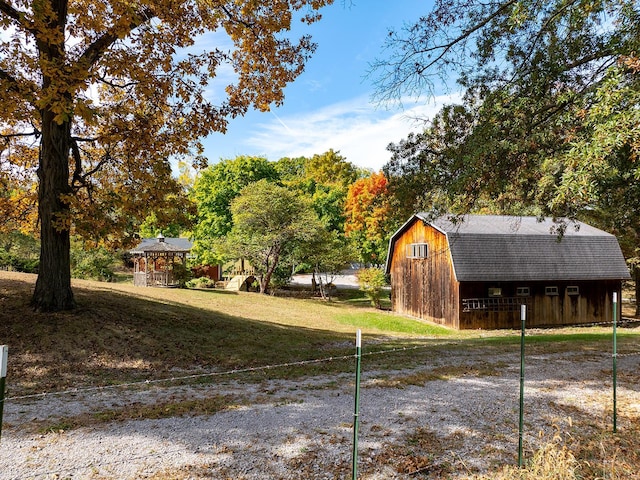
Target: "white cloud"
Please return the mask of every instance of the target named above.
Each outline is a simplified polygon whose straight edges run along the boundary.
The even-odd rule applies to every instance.
[[[243,143],[247,146],[271,159],[277,159],[283,157],[309,156],[332,149],[339,151],[349,161],[357,165],[377,171],[390,159],[390,152],[386,151],[387,144],[398,142],[412,132],[420,131],[424,125],[423,121],[432,118],[444,104],[459,101],[459,94],[434,98],[429,104],[414,105],[401,111],[377,110],[370,103],[368,97],[360,97],[350,101],[334,104],[309,113],[292,115],[274,114],[272,121],[258,124],[252,134],[245,138]]]

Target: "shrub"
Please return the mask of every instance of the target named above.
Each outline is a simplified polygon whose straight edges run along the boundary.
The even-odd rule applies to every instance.
[[[3,269],[29,273],[37,273],[39,264],[39,255],[40,251],[39,242],[34,238],[19,232],[12,232],[8,233],[0,234],[0,268]]]
[[[215,281],[207,277],[199,277],[190,280],[186,282],[185,286],[188,288],[215,288]]]
[[[115,255],[103,247],[84,249],[74,245],[71,250],[71,273],[74,278],[89,279],[104,281],[112,281],[114,277],[114,269],[119,260]]]
[[[367,297],[371,301],[372,307],[381,308],[381,300],[383,293],[383,287],[387,284],[384,272],[378,268],[366,268],[358,271],[357,276],[360,289]]]
[[[191,270],[181,263],[174,263],[172,266],[172,272],[173,278],[178,284],[181,288],[185,288],[187,284],[193,277]]]

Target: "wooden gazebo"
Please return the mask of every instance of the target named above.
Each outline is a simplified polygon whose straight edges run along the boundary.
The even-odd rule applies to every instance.
[[[165,238],[161,233],[155,238],[146,238],[136,247],[129,251],[132,255],[134,264],[134,286],[175,286],[179,283],[174,273],[174,265],[179,264],[184,266],[188,255],[192,247],[192,243],[188,239],[182,238]]]

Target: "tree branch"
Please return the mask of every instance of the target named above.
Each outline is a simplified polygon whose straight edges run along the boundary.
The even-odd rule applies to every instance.
[[[106,79],[106,77],[102,76],[96,80],[104,84],[113,88],[120,89],[126,89],[130,87],[135,86],[137,82],[129,82],[122,84],[118,84],[110,80]]]
[[[95,138],[77,137],[73,136],[72,139],[75,142],[95,142],[99,139]]]
[[[505,10],[516,2],[516,0],[509,0],[492,13],[486,17],[480,22],[463,31],[462,33],[448,42],[443,44],[435,45],[429,48],[421,49],[414,52],[411,56],[418,54],[426,54],[434,51],[441,50],[441,53],[432,60],[420,68],[416,69],[416,73],[422,75],[422,73],[440,61],[453,47],[472,36],[476,32],[483,28],[500,15]]]
[[[234,16],[232,12],[225,6],[227,5],[220,5],[220,7],[225,13],[229,19],[230,20],[235,23],[242,25],[248,29],[251,30],[255,24],[256,23],[250,23],[243,20]]]
[[[19,91],[19,84],[16,78],[4,70],[0,68],[0,81],[3,81],[8,83],[9,85],[7,90],[11,92],[12,91],[18,93]]]
[[[78,61],[79,64],[85,64],[87,68],[93,66],[106,51],[120,38],[127,35],[118,34],[112,29],[111,31],[107,32],[90,45],[87,48],[81,56]],[[139,15],[130,22],[125,32],[127,34],[139,27],[145,23],[150,21],[155,15],[151,7],[147,7],[141,11]]]
[[[0,138],[5,138],[5,139],[18,137],[22,137],[35,136],[36,138],[40,136],[40,132],[36,130],[35,130],[31,132],[22,133],[2,134],[0,134]]]
[[[25,13],[15,9],[15,8],[4,0],[0,0],[0,13],[2,13],[7,17],[13,20],[20,26],[29,32],[35,35],[35,30],[33,26],[32,22],[27,22]]]
[[[32,94],[38,89],[29,81],[26,88],[21,88],[20,84],[16,78],[8,72],[0,68],[0,82],[8,83],[6,90],[8,92],[12,92],[17,94],[21,96],[23,100],[24,100],[34,107],[36,105],[29,99],[28,92]]]
[[[72,179],[72,188],[77,191],[84,187],[86,188],[90,201],[92,198],[91,190],[92,186],[86,179],[90,177],[96,173],[112,159],[108,153],[98,162],[94,168],[86,172],[83,172],[82,159],[82,155],[78,143],[80,141],[92,141],[94,140],[75,137],[72,137],[71,146],[71,152],[74,163],[74,169]]]

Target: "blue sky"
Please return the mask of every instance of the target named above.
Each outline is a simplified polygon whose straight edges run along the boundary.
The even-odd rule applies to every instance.
[[[397,28],[431,11],[432,0],[362,0],[344,1],[336,0],[335,4],[323,10],[323,20],[307,28],[318,45],[317,51],[308,63],[304,73],[293,83],[286,88],[284,105],[269,112],[250,111],[245,117],[231,120],[226,134],[214,134],[205,140],[205,153],[211,165],[222,158],[234,158],[239,155],[263,156],[273,161],[283,157],[311,156],[332,149],[339,152],[351,163],[378,171],[391,156],[385,147],[390,143],[400,141],[411,131],[420,131],[420,124],[415,121],[416,117],[431,117],[446,98],[422,98],[419,103],[404,102],[404,109],[379,107],[372,102],[373,80],[365,78],[372,62],[383,55],[383,45],[389,28]]]

